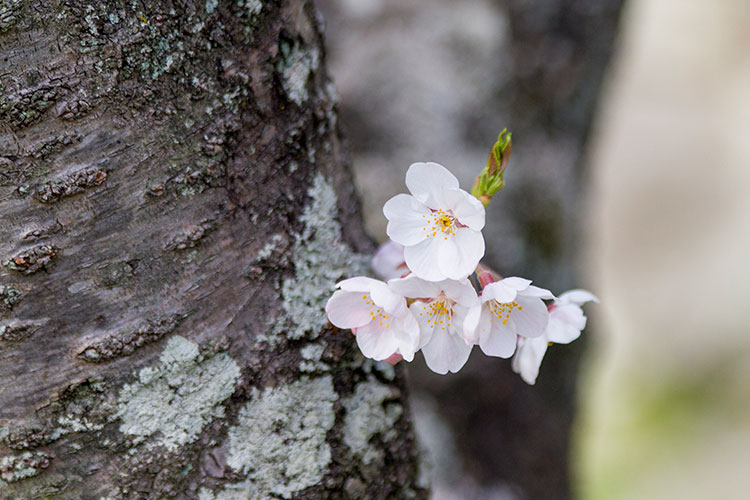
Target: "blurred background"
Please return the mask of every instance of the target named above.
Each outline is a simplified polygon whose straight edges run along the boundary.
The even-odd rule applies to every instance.
[[[453,171],[467,190],[486,160],[488,149],[501,129],[508,126],[514,133],[513,157],[506,173],[507,188],[491,203],[485,235],[488,261],[504,275],[521,275],[557,293],[578,285],[599,295],[602,305],[586,306],[591,320],[581,342],[549,348],[536,387],[524,387],[505,360],[485,358],[477,349],[461,374],[442,377],[426,371],[420,358],[408,367],[417,430],[424,444],[436,500],[469,499],[742,499],[750,487],[750,218],[750,2],[682,0],[454,0],[319,0],[327,27],[328,63],[341,97],[342,125],[353,150],[353,162],[369,234],[379,241],[386,240],[382,203],[405,188],[403,181],[407,166],[416,161],[437,161]]]

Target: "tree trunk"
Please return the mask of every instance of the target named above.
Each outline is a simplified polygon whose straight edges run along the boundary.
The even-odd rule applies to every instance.
[[[214,0],[153,2],[58,0],[43,2],[1,0],[0,9],[0,375],[0,499],[110,499],[422,498],[415,448],[399,370],[360,358],[350,334],[327,327],[323,307],[337,279],[362,273],[372,246],[362,231],[358,205],[337,130],[336,95],[326,73],[319,17],[309,1]]]

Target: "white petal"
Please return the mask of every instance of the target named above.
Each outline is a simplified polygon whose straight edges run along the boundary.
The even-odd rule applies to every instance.
[[[482,291],[482,301],[487,302],[491,300],[494,300],[500,303],[509,303],[516,299],[517,295],[517,290],[513,287],[505,283],[505,279],[486,285]]]
[[[363,299],[364,292],[352,292],[337,290],[328,301],[325,308],[329,321],[339,328],[346,329],[354,328],[363,326],[371,321],[370,312],[378,309],[372,305],[365,304],[367,301],[372,302],[369,298]]]
[[[402,316],[407,312],[405,297],[393,292],[385,283],[377,282],[377,285],[372,287],[371,292],[371,296],[376,305],[384,309],[385,313]]]
[[[540,365],[547,349],[547,340],[543,337],[532,339],[528,339],[520,338],[518,342],[518,349],[515,356],[512,361],[512,367],[515,372],[520,374],[521,378],[530,385],[534,385],[539,372]]]
[[[474,272],[485,252],[485,244],[484,239],[481,233],[472,229],[466,227],[464,228],[458,228],[454,237],[458,249],[460,258],[456,265],[455,275],[462,277],[468,276]]]
[[[427,366],[433,371],[439,374],[445,374],[450,371],[454,373],[458,372],[468,359],[472,348],[472,345],[467,345],[459,335],[454,335],[445,330],[436,330],[432,335],[430,342],[422,348]]]
[[[570,303],[578,305],[582,305],[587,302],[591,301],[599,304],[599,299],[588,291],[581,289],[575,289],[573,290],[567,291],[560,295],[559,300],[562,303]]]
[[[428,281],[439,281],[447,278],[441,270],[438,263],[439,253],[439,239],[435,237],[431,237],[416,245],[406,247],[404,253],[406,263],[409,269],[417,276]]]
[[[532,285],[530,285],[518,294],[531,297],[537,297],[543,299],[555,299],[554,295],[548,290]]]
[[[481,302],[477,301],[475,305],[469,308],[464,319],[463,328],[464,341],[470,345],[474,345],[478,343],[479,337],[483,328],[486,328],[489,324],[489,317],[487,314],[483,314],[485,307]],[[483,319],[487,320],[483,323]]]
[[[428,319],[430,319],[430,315],[428,307],[426,303],[421,301],[415,301],[409,308],[419,325],[419,338],[418,349],[420,349],[430,342],[433,334],[433,327],[428,324]]]
[[[511,318],[516,326],[516,333],[525,337],[537,337],[543,335],[549,319],[549,313],[547,308],[541,299],[533,297],[526,297],[518,294],[516,301],[522,309],[514,309],[511,313]]]
[[[405,194],[400,194],[395,196],[386,202],[383,208],[383,212],[387,219],[389,220],[386,231],[388,235],[393,241],[406,246],[414,245],[427,239],[427,216],[431,213],[429,209],[422,204],[413,197]]]
[[[454,236],[442,237],[438,234],[436,245],[438,248],[438,264],[443,275],[454,280],[464,278],[468,275],[462,272],[457,266],[460,260],[460,254]]]
[[[384,325],[380,326],[379,321],[376,320],[356,329],[356,341],[363,355],[366,357],[377,360],[383,360],[395,353],[398,349],[398,343],[390,328],[386,329]]]
[[[394,333],[398,346],[398,352],[408,362],[412,361],[416,352],[419,348],[420,330],[419,324],[412,313],[410,312],[402,318],[396,319]]]
[[[518,277],[508,277],[501,280],[505,285],[519,291],[525,290],[527,288],[531,285],[532,281],[530,280]]]
[[[480,335],[479,341],[479,345],[481,349],[486,355],[504,358],[508,358],[513,355],[516,348],[517,336],[514,330],[512,320],[509,320],[507,324],[503,325],[501,321],[496,320],[491,323],[492,326],[487,334]]]
[[[473,286],[469,280],[465,278],[458,280],[444,280],[437,283],[447,297],[465,307],[471,307],[478,301],[477,294]]]
[[[352,292],[365,292],[369,293],[371,289],[379,284],[384,284],[383,282],[367,277],[361,276],[359,277],[355,277],[344,280],[336,284],[336,287],[341,288],[341,290]]]
[[[579,306],[572,304],[565,304],[554,307],[550,313],[550,320],[545,333],[549,341],[562,344],[567,344],[578,338],[586,323],[586,318]]]
[[[456,177],[444,167],[436,163],[429,162],[427,163],[415,163],[410,166],[406,174],[406,186],[415,198],[429,207],[435,209],[446,208],[446,202],[444,198],[444,192],[449,189],[454,189],[459,187],[459,183]]]
[[[373,256],[372,261],[372,267],[376,274],[385,280],[401,277],[407,270],[404,258],[404,246],[391,240],[390,240],[380,246]]]
[[[441,289],[438,283],[422,279],[413,274],[403,278],[389,280],[388,285],[394,292],[402,296],[410,298],[431,298],[435,297],[439,294]]]
[[[485,226],[485,209],[482,203],[476,198],[467,192],[460,189],[450,189],[445,192],[445,198],[448,204],[448,208],[458,220],[462,224],[474,230],[479,231]]]

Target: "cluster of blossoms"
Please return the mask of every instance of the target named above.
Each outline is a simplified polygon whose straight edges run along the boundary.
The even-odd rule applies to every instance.
[[[387,201],[382,210],[388,220],[387,233],[391,240],[379,248],[373,259],[373,269],[385,282],[362,276],[341,281],[326,306],[329,321],[339,328],[352,330],[361,351],[366,357],[395,363],[401,360],[411,361],[420,349],[429,368],[438,374],[455,373],[463,367],[476,344],[486,355],[512,359],[512,368],[529,384],[535,383],[542,359],[550,343],[569,343],[577,338],[587,322],[580,305],[598,299],[585,290],[573,290],[556,297],[550,291],[532,285],[530,280],[517,277],[501,278],[479,262],[486,251],[481,231],[485,224],[485,205],[503,185],[502,175],[510,150],[509,135],[504,142],[502,134],[490,156],[488,166],[477,179],[471,194],[459,188],[458,179],[437,163],[414,163],[406,173],[406,185],[411,194],[399,194]],[[478,294],[469,278],[475,272],[481,289]]]

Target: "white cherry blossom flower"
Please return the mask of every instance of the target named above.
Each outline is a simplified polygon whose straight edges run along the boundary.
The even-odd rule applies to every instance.
[[[372,267],[376,274],[382,279],[386,280],[399,278],[410,271],[406,265],[404,255],[404,247],[400,244],[390,240],[378,248],[372,259]]]
[[[395,242],[403,245],[406,265],[417,276],[427,281],[456,280],[465,278],[472,273],[484,254],[485,246],[481,231],[485,223],[485,210],[481,202],[467,192],[460,189],[457,178],[441,165],[434,163],[413,163],[406,173],[406,184],[411,194],[399,194],[387,201],[383,208],[384,215],[388,219],[387,234]]]
[[[467,316],[468,310],[479,302],[476,292],[468,279],[433,282],[422,279],[414,275],[403,278],[389,281],[389,286],[396,292],[404,296],[417,299],[409,306],[420,326],[420,335],[419,346],[424,355],[427,366],[434,372],[441,374],[458,372],[468,359],[473,346],[465,342],[464,337],[472,335],[477,321]]]
[[[364,356],[377,360],[385,360],[395,354],[401,355],[406,361],[411,361],[418,348],[420,329],[416,319],[408,308],[404,296],[394,292],[386,283],[366,277],[356,277],[339,282],[336,286],[341,289],[336,291],[326,304],[326,311],[330,322],[339,328],[352,330],[356,337],[357,344]]]
[[[531,285],[531,281],[517,277],[510,277],[485,285],[481,296],[482,306],[475,306],[469,316],[478,316],[478,327],[475,331],[474,336],[466,339],[469,343],[478,343],[485,355],[509,358],[515,351],[518,336],[532,338],[541,336],[547,326],[549,317],[548,310],[542,299],[553,299],[554,297],[550,291]]]
[[[587,319],[580,307],[585,303],[591,301],[598,303],[599,299],[586,290],[577,289],[565,292],[549,306],[549,322],[542,336],[535,338],[529,338],[519,337],[517,351],[512,361],[512,369],[521,376],[524,381],[531,385],[535,384],[541,363],[548,347],[549,343],[556,343],[567,344],[578,338],[586,323]]]

